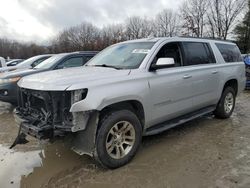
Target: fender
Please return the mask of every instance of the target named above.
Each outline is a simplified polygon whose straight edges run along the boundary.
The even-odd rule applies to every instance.
[[[120,84],[114,84],[110,85],[107,89],[107,85],[98,87],[88,88],[88,92],[86,97],[84,100],[77,102],[73,104],[70,110],[70,112],[77,112],[90,111],[95,110],[100,111],[104,108],[112,104],[116,103],[130,100],[134,100],[138,101],[143,104],[147,104],[147,98],[150,98],[147,95],[149,88],[147,81],[137,80],[132,81],[132,80],[125,83]]]

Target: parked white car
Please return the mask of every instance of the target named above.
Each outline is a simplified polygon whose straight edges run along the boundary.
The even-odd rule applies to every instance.
[[[2,57],[0,57],[0,70],[2,67],[6,67],[6,63],[4,58]]]
[[[19,69],[27,69],[32,68],[36,66],[53,55],[54,54],[47,54],[43,55],[38,55],[30,58],[22,62],[15,66],[7,67],[5,64],[5,67],[0,68],[0,73],[11,71],[13,71]]]

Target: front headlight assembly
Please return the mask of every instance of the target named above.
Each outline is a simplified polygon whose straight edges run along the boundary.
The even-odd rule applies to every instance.
[[[85,99],[87,95],[88,89],[79,89],[81,90],[76,90],[72,91],[71,95],[72,103],[73,104],[80,101]]]

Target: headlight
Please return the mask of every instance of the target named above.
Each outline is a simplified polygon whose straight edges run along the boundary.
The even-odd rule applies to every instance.
[[[13,83],[18,81],[22,78],[20,77],[16,77],[12,78],[0,79],[0,84],[11,83]]]
[[[88,90],[86,89],[80,89],[82,90],[78,90],[72,91],[71,97],[72,95],[72,104],[73,104],[80,101],[85,99],[87,95]]]

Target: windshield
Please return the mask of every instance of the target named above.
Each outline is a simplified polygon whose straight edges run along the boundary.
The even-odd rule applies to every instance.
[[[17,65],[19,67],[27,66],[32,64],[32,63],[42,57],[40,56],[35,56],[30,58],[26,60],[25,60]]]
[[[66,55],[64,54],[57,54],[59,55],[55,55],[45,60],[41,63],[34,67],[34,69],[48,69],[50,68],[56,63],[63,57]]]
[[[96,66],[111,67],[121,69],[134,69],[139,68],[140,65],[155,43],[153,42],[137,42],[133,43],[128,43],[120,44],[109,47],[89,61],[86,66]]]

